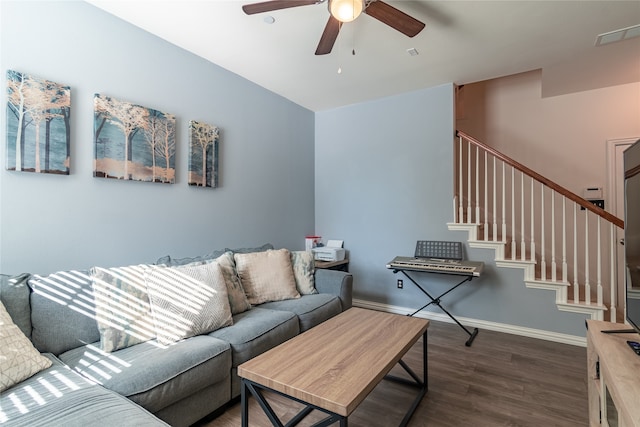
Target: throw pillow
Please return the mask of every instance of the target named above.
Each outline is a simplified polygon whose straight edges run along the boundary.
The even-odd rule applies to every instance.
[[[234,253],[246,253],[261,252],[274,249],[274,246],[270,243],[266,243],[258,247],[247,247],[231,249],[226,247],[225,251],[230,251]]]
[[[225,281],[232,314],[237,314],[245,311],[251,308],[237,273],[233,252],[229,251],[216,259],[219,265]]]
[[[51,366],[52,362],[37,351],[26,336],[22,332],[13,322],[11,317],[2,303],[0,303],[0,392],[1,392]]]
[[[297,290],[302,295],[317,294],[318,292],[315,287],[314,277],[315,267],[314,257],[312,251],[291,251],[291,261]]]
[[[169,255],[167,255],[158,259],[155,264],[158,265],[175,266],[184,265],[196,262],[207,262],[217,258],[225,252],[225,250],[217,250],[207,254],[194,257],[174,258]]]
[[[144,342],[155,338],[155,330],[145,280],[145,270],[151,267],[146,265],[136,265],[125,267],[109,268],[93,267],[90,271],[96,306],[96,316],[100,337],[100,346],[103,351],[110,352]]]
[[[207,333],[232,324],[232,318],[225,281],[218,262],[214,261],[206,264],[192,264],[181,266],[151,269],[147,271],[146,278],[158,340],[160,344],[167,345],[189,337]]]
[[[297,290],[291,264],[291,257],[288,249],[268,250],[264,252],[258,252],[243,254],[234,254],[238,274],[250,304],[255,305],[270,301],[274,301],[297,298],[301,297]]]

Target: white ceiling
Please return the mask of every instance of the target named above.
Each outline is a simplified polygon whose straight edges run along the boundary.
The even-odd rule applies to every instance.
[[[92,4],[313,111],[319,111],[446,83],[465,84],[536,69],[543,69],[543,94],[547,96],[640,81],[640,37],[599,47],[593,45],[598,34],[640,24],[640,0],[498,1],[434,1],[428,0],[408,1],[386,0],[390,4],[427,24],[426,28],[414,38],[409,38],[364,13],[354,22],[343,26],[332,53],[324,56],[314,56],[315,50],[329,15],[326,3],[292,8],[250,16],[243,13],[241,6],[256,1],[202,0],[87,0]],[[420,55],[411,56],[406,52],[410,48],[416,48]],[[264,22],[267,14],[276,20],[272,25]]]

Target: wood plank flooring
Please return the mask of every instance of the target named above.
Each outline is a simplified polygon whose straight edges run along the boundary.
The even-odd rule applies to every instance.
[[[429,391],[408,425],[415,427],[486,426],[588,426],[588,412],[586,372],[586,348],[484,330],[481,329],[471,348],[464,346],[467,336],[457,325],[432,321],[428,334]],[[398,425],[415,396],[414,389],[392,382],[383,380],[349,418],[349,427],[393,426]],[[209,427],[240,427],[240,404],[236,403],[217,418],[199,425]],[[287,421],[303,406],[270,393],[270,402],[278,415]],[[250,427],[271,427],[270,423],[252,398],[250,404]],[[403,359],[421,377],[421,342],[417,342]],[[322,414],[312,413],[299,426],[309,426],[321,419]],[[405,375],[399,366],[391,372],[397,375]]]

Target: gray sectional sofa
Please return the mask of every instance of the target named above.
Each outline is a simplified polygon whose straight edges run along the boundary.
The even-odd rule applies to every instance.
[[[59,272],[42,280],[33,280],[27,275],[12,278],[4,277],[0,289],[0,298],[14,322],[32,342],[35,348],[53,361],[52,366],[2,393],[0,397],[0,425],[92,426],[99,425],[137,426],[156,425],[188,426],[208,415],[223,408],[240,394],[237,366],[351,307],[352,295],[352,277],[348,272],[317,269],[314,278],[317,294],[303,295],[299,298],[263,303],[233,316],[233,324],[203,335],[194,336],[164,347],[148,341],[108,353],[101,350],[90,278],[86,271]],[[168,257],[160,262],[179,264],[193,260],[172,260]]]

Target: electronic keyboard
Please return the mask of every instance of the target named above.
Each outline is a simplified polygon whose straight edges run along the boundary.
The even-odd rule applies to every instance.
[[[389,269],[402,270],[410,270],[414,271],[438,273],[462,275],[479,277],[483,269],[484,264],[480,262],[453,260],[397,256],[385,266]]]

